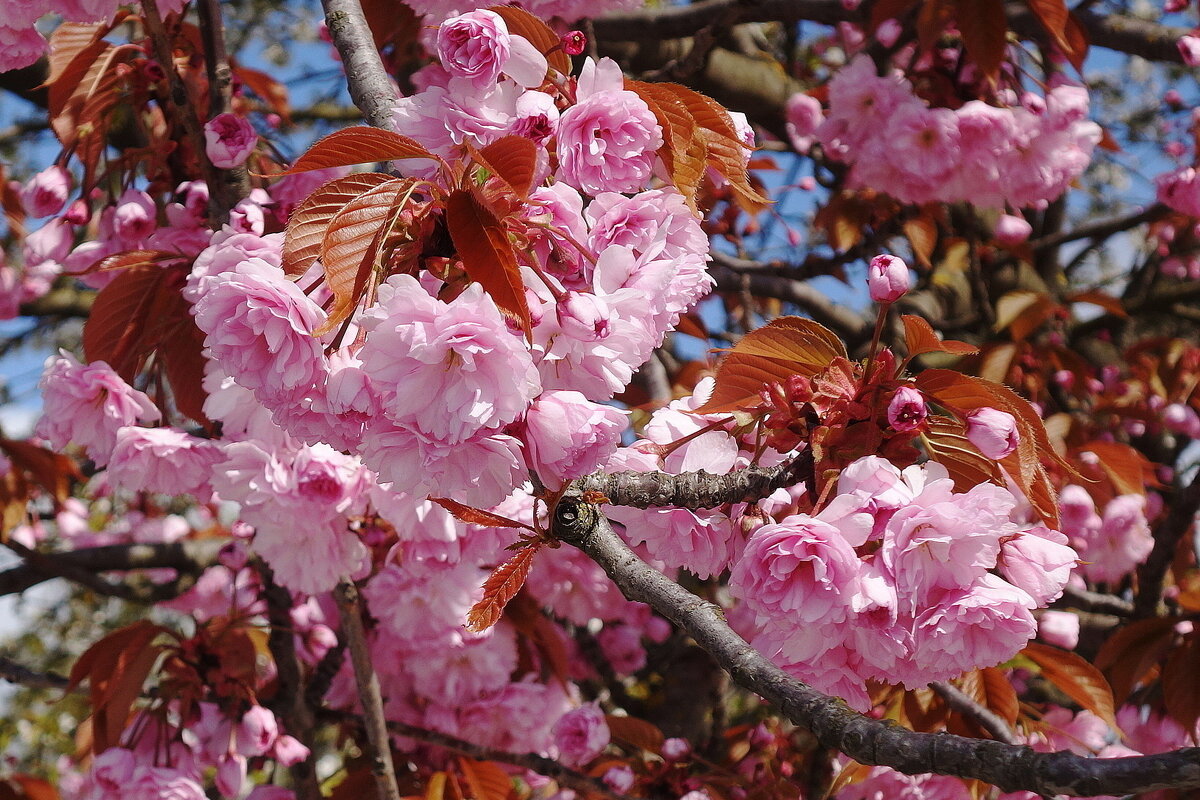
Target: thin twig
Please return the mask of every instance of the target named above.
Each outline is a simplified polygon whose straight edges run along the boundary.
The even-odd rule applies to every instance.
[[[202,43],[204,49],[206,71],[209,83],[209,120],[231,109],[233,75],[226,48],[223,20],[219,0],[199,0],[197,7]],[[211,187],[211,191],[218,196],[217,207],[219,218],[224,220],[232,208],[250,192],[249,174],[244,166],[228,169],[215,169],[214,174],[217,185]]]
[[[11,683],[31,688],[64,690],[69,683],[68,677],[51,672],[37,672],[6,657],[0,655],[0,678]]]
[[[370,747],[370,759],[380,800],[401,800],[391,754],[391,748],[379,681],[372,664],[362,620],[358,589],[350,578],[342,578],[334,592],[341,623],[341,633],[349,649],[360,701],[364,712],[365,727]]]
[[[216,562],[219,552],[228,540],[214,538],[188,540],[167,544],[135,544],[114,545],[57,552],[17,551],[25,559],[25,552],[33,552],[34,559],[0,572],[0,596],[19,593],[47,580],[57,577],[71,578],[82,570],[92,575],[109,571],[126,571],[159,568],[172,568],[182,573],[197,575]]]
[[[1020,740],[1000,716],[976,702],[957,687],[947,682],[937,681],[928,685],[945,700],[950,708],[975,721],[996,740],[1014,745],[1021,744]]]
[[[1153,616],[1160,602],[1165,575],[1171,564],[1180,540],[1192,526],[1200,509],[1200,470],[1187,486],[1169,499],[1169,512],[1153,533],[1154,545],[1150,554],[1137,571],[1138,587],[1134,602],[1134,618],[1142,618]]]

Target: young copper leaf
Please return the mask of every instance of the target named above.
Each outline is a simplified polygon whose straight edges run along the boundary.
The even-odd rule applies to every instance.
[[[431,498],[430,500],[446,509],[457,519],[462,522],[483,527],[504,528],[515,528],[533,531],[534,529],[528,524],[495,514],[491,512],[465,505],[448,498]]]
[[[23,476],[27,475],[32,481],[43,489],[57,504],[67,499],[72,481],[83,480],[77,464],[70,458],[26,441],[0,439],[0,450],[8,459],[13,470],[17,470]]]
[[[958,490],[965,491],[978,484],[987,482],[1003,484],[1003,476],[997,463],[984,456],[968,441],[963,424],[954,419],[939,415],[931,415],[928,419],[928,427],[922,439],[930,458],[946,467]]]
[[[994,84],[999,75],[1007,47],[1007,23],[1003,2],[999,0],[955,0],[955,21],[962,37],[967,54],[985,80]]]
[[[760,402],[759,394],[765,384],[785,380],[793,374],[811,376],[820,372],[835,359],[846,357],[845,346],[833,332],[810,319],[798,317],[781,317],[747,334],[729,351],[718,367],[713,395],[697,412],[710,413],[729,411],[756,405]]]
[[[538,154],[537,147],[532,140],[525,137],[510,135],[502,138],[479,150],[478,157],[493,175],[504,181],[517,196],[524,200],[532,190],[537,171]]]
[[[203,410],[204,403],[208,396],[203,386],[203,381],[207,360],[203,354],[204,346],[204,334],[199,328],[190,312],[190,305],[178,294],[171,317],[172,323],[163,330],[157,345],[163,371],[170,386],[175,405],[179,412],[207,427],[211,424]]]
[[[307,171],[375,162],[421,158],[441,161],[417,141],[394,132],[366,126],[356,126],[331,133],[319,140],[286,171],[272,176],[278,177]]]
[[[1089,41],[1086,29],[1076,13],[1073,11],[1069,13],[1067,22],[1064,28],[1063,36],[1064,44],[1063,51],[1069,62],[1078,72],[1082,72],[1083,66],[1089,47]]]
[[[1194,730],[1200,714],[1200,681],[1196,680],[1200,673],[1200,641],[1193,632],[1171,651],[1163,667],[1162,680],[1163,700],[1168,713],[1187,730]]]
[[[512,778],[497,763],[488,761],[482,762],[460,755],[457,761],[471,791],[472,800],[508,800],[514,793]]]
[[[94,24],[62,23],[51,36],[50,74],[43,85],[48,91],[48,112],[52,119],[60,114],[86,75],[102,54],[114,46],[103,40],[104,26]]]
[[[1115,729],[1119,727],[1115,719],[1113,695],[1108,683],[1097,668],[1074,653],[1031,641],[1020,653],[1038,665],[1043,677],[1055,685],[1081,706],[1095,714]]]
[[[413,180],[396,178],[380,183],[350,200],[330,221],[321,247],[320,258],[324,271],[326,283],[334,296],[334,302],[324,323],[312,332],[316,336],[321,336],[337,328],[352,312],[361,299],[368,278],[373,270],[380,266],[381,246],[390,225],[399,212],[396,201],[411,188]]]
[[[1090,452],[1098,457],[1101,468],[1112,483],[1117,494],[1134,494],[1145,495],[1147,484],[1155,481],[1153,466],[1145,456],[1133,447],[1122,443],[1093,440],[1076,448],[1081,452]]]
[[[1003,719],[1011,726],[1015,725],[1019,711],[1019,702],[1015,689],[1006,674],[1001,670],[994,667],[985,667],[978,670],[979,680],[979,692],[978,701],[986,708],[994,712]]]
[[[1134,621],[1116,629],[1104,642],[1094,660],[1095,666],[1107,675],[1116,701],[1123,702],[1127,699],[1139,682],[1160,660],[1168,650],[1174,637],[1175,620],[1167,618],[1150,618]]]
[[[910,243],[919,263],[926,268],[932,268],[931,258],[937,243],[938,228],[936,222],[928,212],[923,212],[916,217],[906,220],[902,226],[904,232]]]
[[[560,629],[543,613],[539,604],[527,591],[522,590],[509,603],[505,612],[505,617],[513,626],[520,635],[526,637],[536,650],[542,662],[543,669],[564,685],[570,678],[570,660]]]
[[[571,59],[562,48],[560,37],[544,21],[522,9],[511,5],[496,5],[487,9],[499,15],[504,19],[510,33],[524,37],[540,52],[546,57],[549,67],[563,75],[569,75],[572,68]]]
[[[1089,303],[1100,307],[1109,313],[1121,318],[1128,318],[1129,315],[1120,299],[1102,291],[1095,290],[1075,293],[1065,296],[1064,301],[1068,303]]]
[[[606,715],[605,720],[608,726],[612,738],[624,743],[655,754],[659,753],[665,740],[663,732],[655,725],[647,721],[635,717],[625,716]]]
[[[466,629],[472,632],[481,632],[493,626],[500,618],[506,605],[521,589],[532,566],[534,557],[541,548],[540,543],[533,543],[517,551],[515,556],[495,569],[483,585],[483,597],[468,611]]]
[[[1060,306],[1046,293],[1021,290],[1008,293],[997,302],[997,317],[994,327],[998,331],[1008,328],[1014,341],[1021,341],[1027,338],[1055,313]]]
[[[639,95],[651,110],[663,131],[664,142],[658,152],[676,187],[684,197],[691,209],[696,210],[695,199],[705,173],[707,157],[707,146],[698,126],[687,106],[676,93],[660,84],[626,80],[625,87]]]
[[[905,332],[905,342],[909,357],[931,352],[944,352],[956,355],[967,355],[979,352],[977,347],[965,342],[954,340],[940,340],[931,326],[924,318],[913,315],[902,315]]]
[[[282,120],[286,124],[291,125],[291,109],[288,90],[286,86],[265,72],[239,65],[233,68],[234,77],[266,103]]]
[[[520,272],[513,247],[501,222],[469,190],[454,190],[448,197],[446,207],[446,221],[451,238],[469,277],[480,284],[501,310],[509,313],[518,321],[527,338],[532,340],[532,325]]]
[[[84,327],[82,337],[85,356],[88,362],[105,361],[126,381],[132,381],[147,351],[144,344],[149,315],[165,275],[165,270],[153,264],[147,259],[125,270],[98,293]]]
[[[319,258],[328,226],[334,215],[353,199],[366,191],[395,178],[383,173],[357,173],[337,178],[319,187],[296,208],[288,221],[283,250],[282,265],[285,272],[293,276],[300,276]]]

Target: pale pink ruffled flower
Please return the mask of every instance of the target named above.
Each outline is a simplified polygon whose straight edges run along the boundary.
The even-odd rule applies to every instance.
[[[447,20],[439,27],[437,35],[437,53],[443,67],[453,76],[467,79],[476,89],[481,89],[497,80],[510,56],[510,35],[504,19],[492,11],[477,10]]]
[[[634,93],[625,90],[620,68],[613,60],[605,58],[598,63],[588,59],[578,80],[577,103],[562,113],[558,128],[558,151],[561,179],[593,196],[603,191],[626,192],[640,190],[651,176],[656,153],[663,142],[662,131],[653,114],[643,100]]]
[[[48,359],[39,385],[43,393],[43,415],[36,427],[36,433],[58,450],[73,442],[87,449],[92,460],[101,465],[107,462],[117,440],[117,430],[123,426],[158,421],[162,415],[145,394],[132,388],[103,361],[82,365],[70,354],[64,351]]]
[[[379,303],[361,317],[367,336],[359,357],[380,394],[383,411],[396,425],[423,435],[431,445],[447,448],[514,421],[542,389],[525,342],[506,325],[493,300],[475,283],[449,304],[435,299],[410,275],[396,275],[379,288]]]
[[[820,101],[808,94],[798,93],[789,98],[785,107],[786,127],[788,135],[793,147],[800,153],[806,153],[815,141],[815,133],[824,119],[824,115]]]
[[[176,429],[127,426],[117,430],[117,440],[108,466],[110,482],[129,491],[148,491],[171,495],[192,494],[201,497],[210,478],[214,464],[225,459],[218,446],[212,441],[196,438]]]
[[[578,391],[549,391],[543,393],[530,407],[526,414],[523,432],[520,437],[526,444],[526,458],[530,466],[550,488],[556,488],[566,481],[590,473],[615,450],[627,425],[626,412],[614,407],[590,402]]]
[[[0,72],[6,72],[27,67],[35,63],[47,50],[47,41],[35,27],[11,27],[7,25],[0,25]]]
[[[565,713],[554,725],[552,731],[559,753],[559,759],[569,766],[584,766],[602,753],[610,739],[610,732],[603,713],[595,703],[589,703]]]
[[[999,561],[1000,570],[1005,578],[1031,595],[1039,606],[1044,606],[1059,597],[1078,561],[1078,553],[1067,544],[1068,538],[1060,532],[1039,525],[1003,540]]]
[[[204,124],[205,151],[211,163],[220,169],[232,169],[243,165],[257,145],[258,137],[249,121],[242,115],[230,112],[218,114]]]

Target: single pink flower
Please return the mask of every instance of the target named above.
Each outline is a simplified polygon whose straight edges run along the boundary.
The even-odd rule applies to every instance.
[[[993,232],[997,242],[1003,245],[1013,246],[1021,244],[1028,240],[1032,232],[1032,226],[1024,217],[1010,214],[1003,214],[998,219],[994,227]]]
[[[72,180],[69,172],[64,168],[56,164],[40,172],[28,181],[22,189],[20,197],[26,213],[33,217],[44,217],[58,214],[66,203],[70,193]]]
[[[494,12],[486,10],[477,10],[447,20],[439,27],[437,35],[437,53],[443,67],[453,76],[466,79],[477,89],[483,89],[496,82],[510,56],[510,35],[504,19]]]
[[[617,408],[588,401],[581,393],[572,391],[546,391],[532,404],[526,414],[524,429],[520,437],[526,444],[526,458],[530,466],[551,488],[556,488],[566,481],[586,474],[597,468],[616,448],[627,425],[626,413]]]
[[[595,703],[590,703],[567,712],[554,724],[552,732],[559,751],[559,759],[569,766],[579,767],[585,765],[597,757],[609,743],[610,733],[603,713]]]
[[[213,165],[222,169],[241,167],[257,145],[258,137],[250,123],[244,116],[230,112],[225,112],[210,119],[204,126],[206,154]]]
[[[890,426],[898,432],[908,432],[915,431],[923,425],[928,415],[927,406],[923,394],[917,389],[907,386],[902,386],[896,390],[889,402],[887,410],[887,419]]]

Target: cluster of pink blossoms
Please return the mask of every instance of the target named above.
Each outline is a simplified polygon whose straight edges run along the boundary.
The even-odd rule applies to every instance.
[[[798,149],[807,150],[814,140],[821,144],[827,157],[850,165],[849,186],[878,189],[908,203],[966,201],[983,208],[1042,207],[1059,195],[1084,171],[1102,134],[1099,126],[1087,119],[1089,102],[1086,88],[1062,84],[1049,89],[1044,97],[1032,94],[1008,98],[1006,107],[973,100],[956,109],[930,107],[914,94],[912,86],[897,70],[880,77],[871,58],[860,54],[829,82],[829,111],[823,115],[819,101],[804,94],[793,97],[788,106],[789,130]]]

